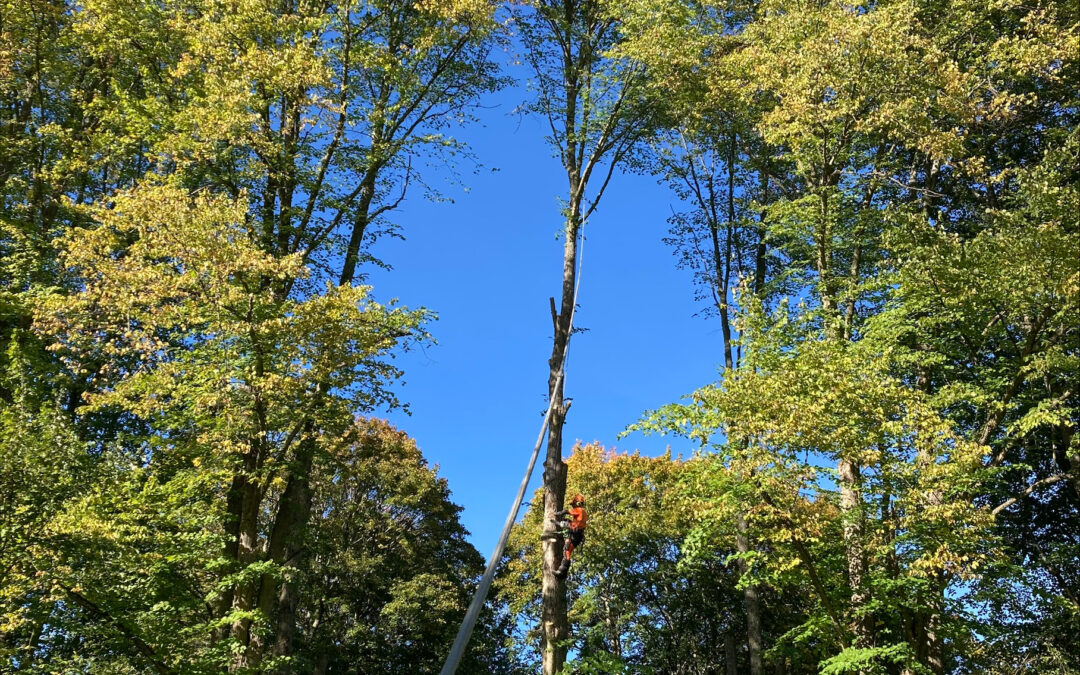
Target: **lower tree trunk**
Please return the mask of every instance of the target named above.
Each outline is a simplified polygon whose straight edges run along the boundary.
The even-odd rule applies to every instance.
[[[840,484],[840,502],[844,525],[844,536],[849,582],[851,590],[851,609],[854,617],[852,628],[854,639],[853,645],[857,648],[867,648],[873,645],[873,617],[866,609],[870,599],[866,573],[866,566],[864,544],[864,513],[861,495],[859,491],[860,477],[860,467],[855,463],[845,458],[838,461],[838,472]]]
[[[561,509],[565,498],[566,466],[561,457],[561,433],[563,418],[560,396],[555,405],[559,406],[552,414],[544,476],[544,516],[542,598],[542,675],[554,675],[561,670],[566,660],[569,631],[567,610],[565,578],[557,577],[555,573],[563,558],[563,537],[556,533],[553,521],[555,513]]]
[[[256,562],[259,556],[258,545],[258,519],[260,492],[258,485],[251,480],[250,473],[243,480],[241,488],[242,497],[241,516],[238,528],[238,548],[237,559],[242,569]],[[238,619],[231,624],[230,635],[240,647],[232,664],[233,670],[244,670],[258,664],[258,657],[250,651],[253,622],[249,615]],[[232,608],[236,611],[248,613],[256,609],[257,585],[249,579],[238,584],[234,590]]]
[[[744,600],[746,608],[749,664],[751,675],[763,675],[763,670],[760,601],[757,587],[749,584],[744,591]],[[737,531],[736,538],[738,553],[748,553],[750,549],[745,516],[741,513],[736,516]],[[745,560],[739,560],[740,573],[745,575],[749,571],[749,567]]]
[[[239,530],[242,513],[244,491],[243,487],[245,480],[242,475],[235,475],[232,480],[227,494],[225,522],[223,528],[226,534],[226,543],[224,549],[224,559],[231,561],[238,561],[239,539]],[[221,593],[213,602],[211,606],[215,618],[223,618],[229,611],[233,604],[234,596],[233,589]],[[214,642],[220,642],[229,636],[230,629],[228,625],[223,625],[214,630]],[[233,568],[224,571],[223,575],[237,571]]]
[[[730,629],[725,635],[725,642],[724,646],[725,652],[725,671],[726,675],[737,675],[737,671],[735,639],[734,633]]]
[[[944,580],[939,578],[934,594],[929,603],[929,612],[926,618],[924,636],[926,647],[926,665],[934,675],[944,675],[945,671],[943,637],[941,633],[941,628],[944,600]]]
[[[260,608],[268,617],[274,612],[276,603],[276,627],[273,644],[273,654],[280,657],[293,655],[294,647],[293,642],[296,626],[296,616],[300,598],[298,574],[307,558],[304,553],[311,511],[312,496],[311,477],[315,449],[312,434],[313,428],[308,428],[307,439],[299,444],[288,481],[283,491],[268,548],[269,558],[283,567],[287,577],[277,589],[274,578],[268,575],[263,577],[263,592],[260,599]]]

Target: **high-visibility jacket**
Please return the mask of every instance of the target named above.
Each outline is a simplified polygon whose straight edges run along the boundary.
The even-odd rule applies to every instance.
[[[585,507],[572,507],[567,511],[571,519],[569,526],[571,530],[584,530],[586,526],[587,518]]]

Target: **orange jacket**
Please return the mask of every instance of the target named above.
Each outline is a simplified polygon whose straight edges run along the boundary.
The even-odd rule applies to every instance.
[[[582,530],[586,528],[587,516],[586,511],[584,507],[574,507],[567,510],[571,519],[569,528],[573,530]]]

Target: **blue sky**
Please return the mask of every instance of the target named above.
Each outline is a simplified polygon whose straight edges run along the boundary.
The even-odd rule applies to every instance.
[[[486,558],[493,549],[536,440],[546,406],[547,367],[552,331],[547,298],[559,294],[562,258],[560,199],[566,192],[566,175],[544,140],[545,121],[513,113],[528,93],[519,85],[484,100],[479,122],[454,134],[470,145],[483,166],[479,174],[462,177],[469,190],[450,187],[445,192],[455,203],[428,203],[416,192],[393,215],[406,240],[383,239],[373,252],[393,267],[392,271],[366,269],[378,300],[397,298],[408,307],[426,306],[440,316],[429,328],[439,344],[397,358],[406,375],[399,396],[410,405],[412,415],[396,412],[382,415],[416,439],[426,458],[447,478],[472,542]],[[670,444],[676,454],[690,448],[685,439],[632,435],[616,443],[616,436],[645,410],[668,403],[717,378],[722,359],[719,323],[694,316],[703,306],[693,300],[690,272],[676,269],[673,251],[662,242],[675,197],[650,176],[616,175],[587,226],[576,326],[589,329],[573,337],[566,378],[566,395],[574,399],[564,432],[566,455],[576,439],[654,455]],[[540,468],[534,472],[531,490],[540,484]]]

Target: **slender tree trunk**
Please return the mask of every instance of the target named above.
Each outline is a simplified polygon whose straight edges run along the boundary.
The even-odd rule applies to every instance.
[[[851,591],[851,607],[854,614],[852,629],[854,637],[853,645],[857,648],[869,648],[873,643],[873,617],[866,609],[870,599],[866,575],[866,566],[864,544],[864,523],[865,517],[860,490],[860,469],[857,463],[842,458],[837,465],[840,482],[840,501],[842,516],[844,520],[844,535],[849,582]]]
[[[737,671],[735,637],[732,631],[729,629],[725,636],[724,646],[725,652],[725,671],[726,675],[737,675]]]
[[[561,669],[566,659],[569,634],[565,579],[556,578],[555,571],[562,563],[564,541],[555,531],[554,514],[562,508],[565,499],[566,483],[566,466],[562,459],[562,432],[568,408],[564,403],[563,385],[558,376],[563,364],[570,335],[576,277],[577,237],[580,224],[580,194],[571,175],[571,200],[565,236],[561,304],[560,311],[556,314],[552,305],[554,335],[552,355],[549,361],[549,393],[552,409],[544,471],[544,516],[542,598],[542,671],[544,675],[553,675]]]
[[[254,563],[259,559],[258,540],[258,521],[260,496],[260,489],[254,479],[258,463],[259,447],[253,443],[244,459],[244,471],[239,488],[241,496],[240,517],[237,528],[237,560],[241,569]],[[248,650],[251,634],[252,619],[245,617],[233,622],[230,631],[231,636],[241,648],[234,660],[232,669],[241,670],[253,665],[253,656]],[[249,612],[255,609],[257,589],[253,580],[245,580],[237,585],[234,590],[232,609],[241,612]]]
[[[377,174],[377,170],[369,169],[364,176],[359,197],[360,201],[357,210],[357,215],[353,222],[347,247],[339,284],[344,285],[351,283],[354,278],[359,258],[359,252],[367,228],[371,204],[374,198]]]
[[[748,585],[744,591],[744,602],[746,607],[748,651],[751,675],[762,675],[763,671],[760,602],[758,590],[755,585]],[[746,553],[751,551],[747,534],[748,529],[745,517],[741,512],[736,519],[737,530],[736,539],[737,548],[739,553]],[[745,560],[739,560],[740,574],[748,573],[749,567]]]
[[[609,652],[619,658],[622,657],[620,633],[616,619],[612,611],[611,603],[609,594],[605,593],[603,600],[605,613],[605,623],[607,631],[607,637]]]
[[[767,250],[766,229],[766,213],[763,209],[759,219],[759,225],[758,240],[756,246],[754,260],[755,265],[754,290],[755,295],[761,300],[765,287],[767,270],[766,259]],[[769,181],[767,173],[763,172],[760,175],[760,184],[762,204],[767,206],[769,202]]]

